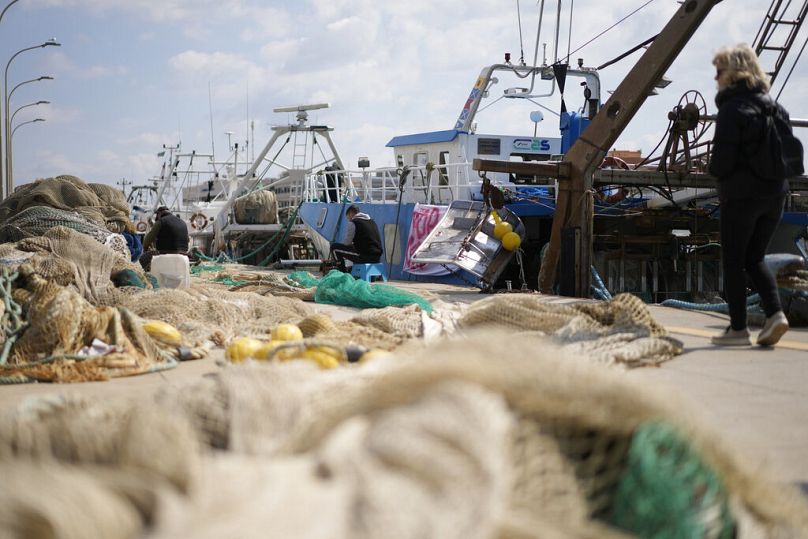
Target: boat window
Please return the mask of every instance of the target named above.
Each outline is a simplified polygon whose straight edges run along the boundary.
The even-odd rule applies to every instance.
[[[328,211],[326,207],[320,209],[320,211],[318,215],[316,227],[318,228],[322,228],[325,223]]]
[[[413,165],[418,166],[425,166],[428,160],[428,156],[427,152],[418,152],[413,155]]]
[[[480,155],[499,155],[501,152],[501,143],[500,139],[492,138],[479,138],[477,141],[477,153]]]

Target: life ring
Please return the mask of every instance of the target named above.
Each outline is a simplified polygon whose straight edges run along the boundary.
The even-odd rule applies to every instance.
[[[208,217],[201,212],[197,212],[190,216],[189,222],[192,228],[196,230],[201,230],[205,229],[208,224]]]
[[[145,233],[148,227],[147,223],[143,221],[138,221],[135,225],[136,231],[139,233]]]

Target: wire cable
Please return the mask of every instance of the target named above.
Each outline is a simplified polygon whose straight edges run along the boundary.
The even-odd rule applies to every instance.
[[[519,33],[520,47],[520,65],[525,65],[524,58],[524,52],[522,30],[521,17],[521,13],[519,0],[517,0],[517,12]]]
[[[647,0],[645,3],[616,22],[574,50],[568,53],[568,54],[565,60],[568,63],[570,55],[575,53],[596,40],[644,8],[656,0]]]

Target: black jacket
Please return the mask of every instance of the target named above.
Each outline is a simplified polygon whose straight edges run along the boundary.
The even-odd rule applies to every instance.
[[[158,252],[166,254],[169,253],[187,253],[189,245],[189,239],[187,226],[184,221],[175,215],[171,214],[167,214],[159,219],[157,223],[159,230],[157,231],[156,246]]]
[[[716,95],[716,103],[719,108],[709,168],[709,172],[718,179],[717,189],[720,199],[743,199],[780,196],[788,193],[788,181],[774,181],[762,179],[756,176],[749,164],[750,149],[756,148],[762,136],[764,127],[763,106],[772,103],[771,97],[764,91],[750,89],[742,82],[737,85],[726,88]]]
[[[380,256],[382,253],[382,246],[379,231],[377,225],[370,217],[361,213],[354,216],[352,222],[355,227],[353,239],[353,246],[359,254],[371,256]]]

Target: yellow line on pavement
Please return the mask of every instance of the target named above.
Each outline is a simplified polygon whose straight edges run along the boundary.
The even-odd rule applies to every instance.
[[[666,326],[665,329],[672,333],[703,337],[708,338],[718,333],[714,329],[713,331],[677,326]],[[808,343],[793,341],[782,340],[777,343],[776,347],[780,348],[784,348],[804,351],[808,351]]]

